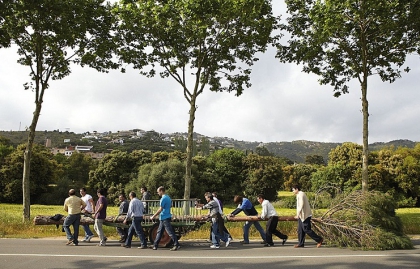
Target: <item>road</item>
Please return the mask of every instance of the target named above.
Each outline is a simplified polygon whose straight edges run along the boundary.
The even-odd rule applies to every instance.
[[[0,268],[14,269],[31,268],[125,268],[129,269],[136,268],[169,268],[173,269],[206,268],[216,269],[221,268],[250,268],[254,269],[281,268],[308,268],[312,269],[325,268],[355,269],[420,268],[420,239],[413,240],[416,249],[410,250],[372,251],[357,251],[324,246],[316,249],[315,243],[309,239],[305,248],[296,249],[292,247],[296,242],[288,241],[284,247],[276,241],[275,247],[264,247],[259,242],[255,241],[248,245],[242,245],[234,240],[227,249],[223,246],[219,249],[210,249],[209,244],[203,240],[199,241],[181,241],[181,249],[174,252],[164,248],[156,250],[148,249],[137,249],[139,241],[133,241],[133,249],[122,248],[117,241],[109,241],[106,247],[99,247],[94,243],[81,243],[77,246],[65,246],[65,237],[61,239],[0,239]]]

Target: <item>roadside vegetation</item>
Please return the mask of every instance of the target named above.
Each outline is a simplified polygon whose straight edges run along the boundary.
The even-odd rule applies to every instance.
[[[61,225],[58,229],[55,225],[35,225],[31,222],[22,223],[21,212],[23,206],[14,204],[0,204],[0,238],[52,238],[56,237],[65,239],[65,234],[61,230]],[[397,210],[397,215],[402,219],[404,233],[410,235],[420,235],[420,208],[403,208]],[[50,205],[31,205],[33,216],[40,215],[46,215],[65,214],[62,206]],[[209,235],[210,224],[205,224],[198,231],[193,231],[182,237],[182,239],[207,239]],[[289,235],[290,238],[297,238],[296,230],[297,226],[297,222],[279,222],[278,229],[284,233]],[[228,222],[226,225],[229,231],[232,235],[234,239],[242,238],[242,222]],[[118,237],[114,227],[104,226],[105,234],[111,239],[117,239]],[[275,207],[278,213],[283,216],[295,216],[295,210]],[[108,211],[108,215],[118,215],[118,207],[109,206]],[[250,233],[250,238],[255,239],[260,239],[258,232],[252,227]],[[232,206],[224,207],[225,215],[231,212],[236,208]],[[325,210],[314,211],[314,217],[321,215]],[[256,206],[257,210],[261,212],[261,206]],[[263,228],[266,222],[262,222]],[[83,230],[81,227],[81,234],[83,234]]]

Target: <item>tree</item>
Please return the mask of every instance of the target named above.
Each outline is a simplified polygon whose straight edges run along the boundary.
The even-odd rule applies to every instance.
[[[171,77],[181,86],[185,98],[190,106],[188,123],[187,152],[184,199],[189,199],[191,190],[191,172],[193,153],[193,138],[195,115],[197,108],[197,98],[206,88],[215,92],[234,92],[238,96],[242,94],[244,88],[250,87],[250,79],[251,69],[245,66],[250,66],[257,60],[256,53],[265,51],[267,45],[271,40],[270,34],[277,24],[276,18],[272,16],[271,0],[153,0],[131,1],[127,0],[120,3],[117,13],[121,21],[119,31],[122,43],[118,53],[121,61],[132,65],[144,75],[151,77],[156,74],[156,65],[161,66],[163,70],[159,73],[162,78]],[[148,64],[152,67],[149,71],[141,70]]]
[[[323,156],[314,154],[315,155],[307,155],[305,158],[305,164],[309,164],[318,165],[324,166],[326,164],[324,160]]]
[[[30,220],[30,161],[34,143],[35,133],[41,110],[45,92],[49,86],[50,80],[62,79],[70,74],[70,63],[89,64],[101,71],[116,66],[108,61],[97,60],[110,56],[108,50],[100,49],[97,45],[104,46],[114,43],[107,39],[111,23],[111,18],[108,6],[102,5],[103,0],[88,0],[84,1],[72,0],[63,1],[57,0],[17,0],[4,2],[9,13],[1,25],[1,29],[10,39],[12,43],[17,46],[20,57],[18,63],[29,67],[31,82],[23,84],[25,89],[35,92],[35,108],[29,130],[27,145],[24,155],[23,182],[23,220]]]
[[[289,190],[291,190],[293,184],[299,184],[303,190],[310,190],[311,188],[311,182],[312,174],[317,171],[317,170],[316,166],[308,164],[297,164],[293,165],[288,165],[283,167],[283,171],[284,189]]]
[[[207,157],[207,163],[203,178],[204,178],[202,184],[206,185],[208,191],[216,191],[222,198],[229,198],[230,199],[235,195],[242,193],[241,185],[244,179],[243,172],[243,162],[245,155],[242,151],[234,149],[225,148],[221,150],[217,150]]]
[[[51,150],[35,143],[31,160],[31,165],[33,168],[30,175],[32,179],[30,187],[30,195],[32,200],[39,203],[39,199],[44,193],[48,192],[48,185],[56,182],[59,174],[62,172],[58,164],[54,159]],[[21,144],[5,158],[4,163],[0,168],[0,186],[2,190],[0,198],[0,202],[14,203],[18,203],[22,201],[22,186],[21,175],[24,164],[23,152],[25,151],[27,145]]]
[[[124,193],[124,187],[129,181],[137,177],[138,168],[143,164],[144,156],[138,152],[135,154],[115,150],[105,156],[99,163],[97,168],[89,173],[89,180],[88,185],[90,189],[94,189],[103,188],[108,189],[108,198],[112,201],[117,200],[120,193]]]
[[[244,180],[242,184],[245,193],[250,199],[255,198],[258,194],[262,193],[269,200],[273,201],[277,199],[277,192],[282,188],[283,184],[283,177],[282,166],[283,162],[278,158],[270,156],[260,156],[256,154],[248,154],[244,159]]]
[[[288,45],[277,44],[278,50],[277,57],[282,62],[295,62],[303,65],[303,72],[314,73],[322,78],[318,81],[322,84],[331,84],[334,88],[336,97],[349,92],[348,82],[353,79],[357,79],[360,83],[362,96],[363,132],[363,146],[362,189],[368,191],[368,106],[367,93],[369,76],[378,74],[383,81],[393,82],[401,76],[401,72],[407,55],[415,50],[419,40],[418,30],[419,20],[418,12],[420,0],[334,0],[316,1],[286,0],[288,12],[292,15],[287,19],[287,24],[282,25],[282,29],[290,33],[291,37]],[[409,71],[408,67],[404,70]]]

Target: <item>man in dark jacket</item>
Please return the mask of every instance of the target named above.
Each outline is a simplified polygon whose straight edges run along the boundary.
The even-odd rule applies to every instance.
[[[125,195],[124,194],[120,194],[119,197],[120,204],[119,209],[119,215],[126,215],[129,207],[129,203],[127,200]],[[126,228],[116,227],[117,231],[120,236],[120,240],[119,241],[120,243],[124,243],[127,237],[128,232],[128,228]]]
[[[252,204],[248,199],[238,195],[237,194],[234,198],[234,203],[239,205],[238,206],[230,215],[230,217],[233,217],[238,214],[242,211],[248,216],[258,216],[258,213],[255,208]],[[258,221],[246,221],[243,227],[243,236],[244,240],[240,241],[240,243],[245,244],[249,244],[249,231],[250,227],[254,224],[255,228],[259,231],[260,234],[264,244],[265,244],[266,240],[266,235],[263,228],[262,227]]]

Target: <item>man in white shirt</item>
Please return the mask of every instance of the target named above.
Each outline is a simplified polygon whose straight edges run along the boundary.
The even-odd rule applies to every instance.
[[[266,244],[263,246],[269,247],[274,245],[274,243],[272,237],[273,234],[282,239],[282,245],[284,245],[288,238],[288,236],[284,234],[277,230],[278,219],[278,215],[273,206],[269,201],[265,199],[263,194],[259,194],[257,197],[258,202],[262,205],[262,212],[260,218],[263,219],[268,219],[267,223],[266,224]]]
[[[92,196],[86,193],[86,189],[84,188],[82,188],[80,189],[81,199],[85,202],[86,206],[84,210],[84,213],[92,214],[95,210],[94,200],[93,200]],[[85,232],[85,238],[81,241],[86,242],[90,242],[90,241],[94,236],[93,232],[90,229],[88,224],[82,225],[82,226]]]

